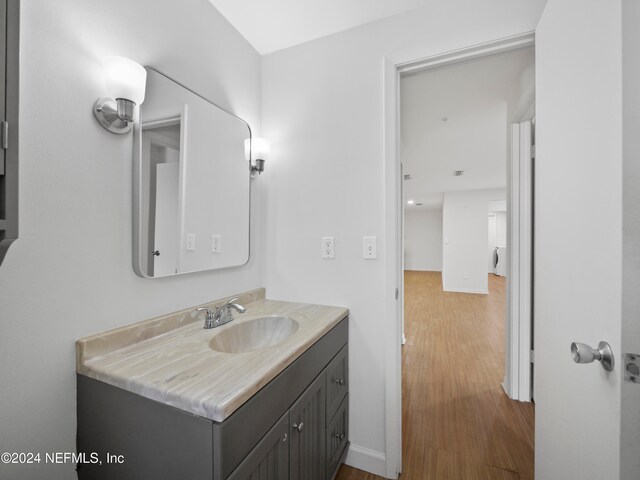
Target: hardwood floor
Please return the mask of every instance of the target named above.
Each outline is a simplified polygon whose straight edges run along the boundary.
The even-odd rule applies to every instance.
[[[429,480],[480,480],[534,480],[534,405],[510,400],[504,393],[501,386],[504,374],[504,338],[505,278],[489,275],[489,295],[442,292],[440,272],[406,271],[405,276],[405,330],[407,341],[403,349],[403,468],[402,479]],[[337,476],[337,480],[377,480],[381,478],[344,465]]]

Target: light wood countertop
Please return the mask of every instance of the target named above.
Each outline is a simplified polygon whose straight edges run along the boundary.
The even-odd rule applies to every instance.
[[[224,420],[288,366],[326,333],[348,315],[347,308],[276,301],[264,299],[264,288],[241,295],[239,302],[248,309],[242,316],[234,313],[235,321],[213,329],[203,329],[203,315],[192,316],[193,308],[80,339],[76,343],[77,373],[81,374],[171,406],[220,422]],[[295,320],[299,326],[293,334],[277,345],[258,349],[244,353],[221,353],[208,346],[213,337],[237,325],[257,318],[272,315],[284,316]],[[224,303],[228,298],[205,305],[210,307]]]

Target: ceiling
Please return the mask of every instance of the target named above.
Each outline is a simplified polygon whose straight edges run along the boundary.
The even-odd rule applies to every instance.
[[[261,54],[266,54],[377,20],[427,5],[435,0],[260,0],[208,0]]]
[[[405,199],[420,203],[422,208],[442,208],[444,192],[451,191],[506,188],[507,132],[507,100],[522,73],[527,70],[532,74],[534,54],[531,48],[486,57],[408,76],[401,79],[401,156],[405,174],[412,175],[412,180],[404,181]],[[462,176],[453,176],[454,170],[465,170]]]

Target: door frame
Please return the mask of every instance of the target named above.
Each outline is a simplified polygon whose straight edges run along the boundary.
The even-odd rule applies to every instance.
[[[508,272],[507,293],[507,309],[505,335],[505,375],[503,387],[508,396],[515,400],[528,402],[532,400],[533,377],[532,373],[533,355],[533,320],[532,316],[533,250],[533,136],[534,121],[529,120],[519,123],[511,123],[510,128],[510,153],[508,162],[507,217]]]
[[[385,348],[385,460],[386,478],[396,479],[402,470],[402,359],[401,355],[403,302],[404,297],[402,264],[403,244],[401,223],[403,203],[400,195],[402,182],[399,151],[399,141],[400,77],[401,73],[416,72],[527,47],[534,45],[534,31],[520,34],[456,50],[409,59],[392,56],[385,57],[383,63],[383,128],[385,219],[384,257],[385,267],[385,317],[389,319],[384,328]]]

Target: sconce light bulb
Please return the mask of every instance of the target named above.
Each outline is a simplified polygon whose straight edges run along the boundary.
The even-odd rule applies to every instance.
[[[264,171],[264,167],[265,161],[267,161],[270,154],[270,141],[261,137],[253,137],[245,140],[245,159],[250,162],[252,172],[260,174]]]
[[[146,82],[146,70],[139,64],[125,57],[109,56],[103,60],[106,87],[108,95],[114,99],[126,99],[138,105],[142,104],[145,98]]]
[[[112,133],[121,134],[127,133],[131,130],[134,119],[134,107],[143,103],[145,97],[146,83],[146,69],[134,61],[123,57],[111,56],[103,60],[105,83],[109,97],[100,98],[94,103],[93,110],[94,116],[100,125]]]

